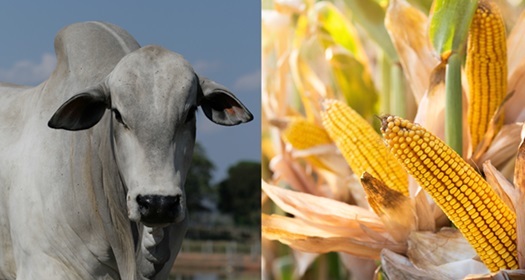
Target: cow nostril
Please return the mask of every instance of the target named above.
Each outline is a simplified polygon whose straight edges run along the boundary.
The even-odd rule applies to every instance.
[[[136,197],[136,201],[139,207],[139,212],[141,216],[141,220],[150,224],[157,223],[170,223],[174,221],[181,213],[180,208],[181,199],[182,199],[181,195],[168,196],[156,195],[139,195]]]
[[[180,200],[181,196],[179,195],[175,195],[177,196],[168,196],[169,201],[169,205],[172,207],[173,207],[177,206],[180,202]]]
[[[144,210],[149,210],[151,202],[151,198],[150,196],[146,196],[138,195],[136,199],[137,202],[140,208]]]

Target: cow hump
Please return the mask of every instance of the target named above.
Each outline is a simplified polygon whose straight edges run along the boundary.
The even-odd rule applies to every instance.
[[[56,78],[69,80],[73,78],[79,87],[87,87],[98,83],[108,75],[119,61],[128,53],[140,48],[139,44],[136,41],[127,31],[113,24],[102,22],[83,22],[73,24],[65,27],[58,33],[55,39],[55,50],[57,57],[57,66],[50,79]]]

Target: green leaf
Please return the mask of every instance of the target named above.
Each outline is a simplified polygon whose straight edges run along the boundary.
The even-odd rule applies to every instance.
[[[358,111],[365,118],[372,120],[377,108],[378,95],[372,77],[370,64],[358,33],[353,24],[336,6],[329,2],[321,1],[311,7],[307,17],[302,16],[298,18],[294,44],[295,49],[291,56],[297,52],[298,56],[296,63],[291,65],[291,72],[299,92],[302,97],[303,101],[313,97],[314,95],[327,96],[334,94],[344,97],[348,104]],[[308,112],[315,109],[308,106],[309,102],[304,102],[307,117]]]
[[[385,11],[377,2],[369,0],[339,0],[345,3],[347,9],[346,11],[352,16],[353,20],[365,30],[368,36],[378,44],[388,56],[391,61],[397,61],[397,53],[386,29],[384,23],[385,15]]]
[[[336,6],[329,2],[321,1],[315,4],[310,11],[310,22],[315,23],[322,44],[325,49],[332,47],[334,43],[343,47],[347,50],[358,60],[364,65],[368,65],[368,59],[361,42],[357,31],[352,24],[340,11]]]
[[[406,97],[405,80],[404,76],[403,71],[400,64],[393,64],[391,70],[391,77],[392,75],[391,84],[392,93],[390,101],[392,102],[390,112],[395,115],[406,119],[407,111],[407,104]]]
[[[478,0],[436,0],[433,4],[433,8],[429,28],[430,39],[435,50],[439,56],[445,59],[451,52],[461,52],[467,37],[470,24],[478,3]]]
[[[359,53],[359,44],[357,32],[350,23],[339,11],[332,3],[323,1],[321,1],[316,3],[312,11],[315,13],[319,27],[323,33],[327,33],[335,43],[339,44],[347,49],[354,54]]]
[[[348,53],[336,49],[332,49],[333,56],[330,61],[331,66],[336,85],[340,92],[343,94],[348,105],[355,109],[358,113],[366,119],[372,121],[373,115],[376,114],[378,97],[372,78],[366,69],[365,66]]]
[[[432,0],[408,0],[409,3],[414,6],[418,8],[422,11],[427,15],[428,15],[431,8],[432,2]]]

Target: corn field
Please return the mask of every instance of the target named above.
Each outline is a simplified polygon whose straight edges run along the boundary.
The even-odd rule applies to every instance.
[[[341,0],[325,1],[303,0],[262,0],[262,247],[264,279],[517,279],[525,276],[525,151],[523,123],[525,119],[525,5],[522,1],[473,0],[460,1],[446,0]]]

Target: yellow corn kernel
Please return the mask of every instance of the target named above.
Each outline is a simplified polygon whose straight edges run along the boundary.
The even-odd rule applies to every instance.
[[[295,117],[291,118],[286,127],[282,133],[283,139],[287,142],[291,144],[295,149],[302,150],[308,149],[319,145],[330,144],[333,142],[323,127],[320,126],[301,117]]]
[[[406,172],[387,149],[380,136],[358,113],[341,101],[333,100],[326,100],[323,104],[324,109],[321,113],[323,125],[355,174],[360,176],[366,171],[383,182],[389,187],[408,196],[408,176]]]
[[[516,215],[506,205],[482,177],[454,151],[438,138],[419,125],[410,123],[398,117],[392,116],[383,116],[381,130],[390,149],[403,164],[402,158],[417,158],[412,167],[404,166],[407,170],[416,180],[432,197],[450,219],[459,229],[476,251],[487,267],[493,272],[503,269],[517,269],[516,230]],[[406,151],[395,148],[400,141],[407,141],[405,136],[392,137],[392,131],[401,131],[405,133],[414,133],[418,135],[424,135],[424,141],[419,145],[430,147],[429,151],[415,151],[412,147]],[[415,174],[415,167],[423,166],[424,170],[418,172],[432,175],[427,177]],[[436,164],[440,159],[444,159],[445,155],[450,158],[439,169]],[[450,192],[443,200],[444,192],[439,191],[444,188]],[[427,182],[433,178],[442,178],[431,184]],[[426,154],[430,161],[420,159]],[[454,183],[454,179],[464,183],[458,185]],[[466,184],[466,180],[473,182],[471,186]],[[433,156],[429,156],[431,151],[435,152]],[[436,172],[430,173],[433,168]],[[454,189],[454,195],[450,194]],[[484,203],[478,203],[481,199]],[[472,211],[473,207],[477,211]]]
[[[502,16],[495,4],[488,1],[480,1],[472,21],[469,32],[469,36],[467,45],[466,66],[466,73],[468,81],[470,95],[469,100],[468,119],[471,135],[472,148],[475,150],[477,146],[480,142],[487,130],[490,120],[504,99],[507,92],[507,52],[505,28]],[[501,116],[499,126],[504,121]]]
[[[290,119],[282,133],[283,140],[290,144],[295,150],[306,150],[321,145],[331,144],[333,143],[324,128],[301,117],[295,117]],[[314,166],[325,169],[329,169],[323,162],[314,156],[307,156],[306,159],[308,161]]]

